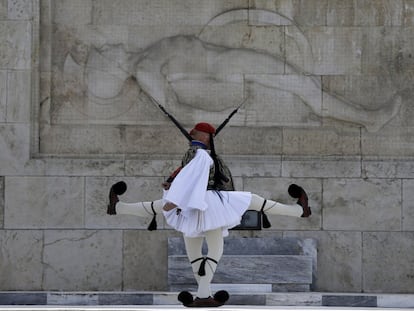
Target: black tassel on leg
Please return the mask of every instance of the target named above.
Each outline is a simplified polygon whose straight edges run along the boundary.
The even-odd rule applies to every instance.
[[[151,202],[151,207],[153,214],[154,215],[152,220],[148,227],[148,230],[151,231],[157,230],[157,224],[156,217],[157,213],[155,211],[153,207],[153,202]]]
[[[262,207],[260,211],[262,218],[262,224],[263,228],[270,228],[271,226],[271,224],[267,216],[264,211],[264,208],[266,204],[267,200],[265,199],[263,203]]]
[[[270,228],[271,226],[271,224],[269,220],[268,219],[267,215],[263,212],[262,213],[262,218],[263,224],[263,228]]]
[[[205,276],[206,274],[205,267],[207,260],[209,260],[213,262],[217,265],[218,263],[215,259],[208,257],[201,257],[196,259],[192,261],[191,262],[192,265],[194,263],[201,260],[202,261],[199,267],[198,274],[200,276]]]
[[[198,275],[201,276],[205,276],[206,274],[205,270],[205,266],[207,258],[204,258],[201,263],[198,271]]]

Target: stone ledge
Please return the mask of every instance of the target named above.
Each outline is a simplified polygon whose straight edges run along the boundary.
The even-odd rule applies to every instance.
[[[414,308],[414,294],[376,294],[354,293],[328,293],[314,292],[292,293],[257,293],[236,293],[231,295],[228,305],[272,306],[302,306],[345,307],[368,307],[391,308]],[[48,291],[42,292],[4,291],[0,293],[0,306],[9,305],[43,305],[56,306],[61,305],[70,306],[123,305],[181,305],[177,300],[178,292],[62,292]]]

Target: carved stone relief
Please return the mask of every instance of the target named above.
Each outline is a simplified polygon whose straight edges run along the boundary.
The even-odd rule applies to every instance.
[[[371,132],[376,132],[397,115],[411,87],[402,77],[412,78],[413,70],[405,66],[413,64],[409,45],[391,49],[390,55],[375,54],[370,48],[379,46],[385,51],[389,44],[400,45],[406,36],[401,35],[399,40],[388,42],[387,36],[376,34],[377,41],[370,44],[365,39],[371,34],[351,29],[338,29],[327,27],[307,27],[298,24],[291,18],[275,11],[254,9],[234,9],[219,14],[190,34],[184,33],[173,35],[157,36],[153,42],[144,46],[129,41],[131,29],[126,25],[116,27],[111,31],[101,26],[55,24],[52,33],[51,79],[50,104],[42,114],[47,116],[47,126],[86,124],[107,125],[154,126],[169,123],[156,105],[161,104],[187,127],[201,120],[217,124],[221,122],[233,109],[246,100],[231,124],[235,126],[264,127],[285,126],[317,127],[323,125],[323,120],[330,119],[336,122],[360,126]],[[376,68],[366,57],[373,53],[379,63],[388,58],[380,72],[370,76],[370,66]],[[143,41],[148,42],[150,35],[147,30],[142,30]],[[133,26],[135,39],[140,29]],[[385,89],[382,76],[387,76]],[[361,86],[366,88],[369,92],[361,91]],[[377,96],[373,102],[372,95]]]

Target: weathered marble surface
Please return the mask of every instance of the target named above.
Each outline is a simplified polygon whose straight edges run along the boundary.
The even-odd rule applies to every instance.
[[[0,70],[0,122],[5,122],[6,120],[6,113],[7,95],[7,71],[5,70]]]
[[[2,248],[0,264],[0,290],[6,291],[11,289],[18,290],[42,290],[43,267],[42,240],[43,232],[40,230],[0,230],[0,244]]]
[[[370,178],[397,178],[405,180],[411,178],[414,171],[414,162],[411,157],[405,158],[393,158],[384,160],[379,157],[364,157],[364,159],[362,162],[362,168],[363,176]]]
[[[33,17],[33,8],[35,7],[32,0],[9,0],[7,3],[7,8],[8,18],[14,20],[22,20],[29,19]]]
[[[1,0],[0,3],[0,15],[1,19],[3,19],[7,18],[7,2],[9,1],[5,0]]]
[[[171,237],[177,237],[181,234],[170,230],[161,230],[154,232],[139,230],[129,230],[124,232],[123,261],[124,268],[123,275],[123,290],[127,291],[136,290],[134,291],[147,290],[168,290],[167,279],[168,272],[167,257],[167,239]]]
[[[285,156],[282,160],[282,170],[281,175],[282,177],[297,178],[302,178],[306,177],[311,178],[334,178],[344,176],[357,178],[361,176],[361,161],[360,157],[323,156],[315,157],[289,156]]]
[[[400,127],[396,128],[394,127],[392,128],[388,128],[380,133],[364,133],[361,140],[362,146],[362,154],[366,156],[381,156],[386,157],[397,156],[406,157],[414,155],[413,132],[413,127]]]
[[[40,293],[42,292],[37,293],[25,292],[27,293],[17,292],[7,292],[3,293],[0,293],[0,301],[2,305],[14,305],[18,304],[29,305],[46,305],[47,303],[47,293]]]
[[[7,21],[0,21],[0,49],[2,52],[0,59],[0,68],[14,69],[19,70],[26,70],[31,69],[31,45],[32,39],[31,34],[32,26],[30,22],[24,21],[26,22],[20,21],[11,20]]]
[[[377,301],[378,307],[390,308],[390,307],[394,306],[398,306],[401,308],[412,308],[414,305],[413,301],[411,301],[411,296],[408,294],[395,294],[387,295],[383,294],[383,295],[379,294],[377,297]]]
[[[322,298],[320,294],[316,293],[303,293],[298,297],[297,293],[274,293],[274,294],[266,296],[266,305],[275,306],[297,306],[302,304],[308,306],[320,306],[322,303]]]
[[[283,154],[290,155],[301,155],[305,154],[308,156],[316,155],[317,156],[327,156],[340,155],[353,156],[361,154],[360,145],[359,130],[338,130],[334,128],[323,128],[311,130],[302,128],[298,129],[293,129],[286,129],[283,133]]]
[[[414,184],[413,180],[409,179],[410,180],[403,180],[402,190],[403,192],[403,205],[402,213],[403,211],[402,223],[402,227],[403,231],[414,231],[414,210],[413,206],[414,198],[414,192],[411,190],[414,189]]]
[[[414,253],[412,243],[414,236],[414,232],[364,232],[363,237],[364,250],[363,257],[363,285],[369,292],[376,292],[380,291],[377,287],[377,283],[384,283],[389,293],[397,293],[406,292],[408,288],[413,288],[414,284],[414,269],[412,263],[414,257]],[[376,259],[380,257],[380,262]]]
[[[278,11],[287,16],[296,20],[301,24],[307,24],[317,26],[322,26],[327,24],[333,26],[367,26],[390,25],[402,25],[403,17],[402,10],[410,8],[409,3],[405,9],[402,0],[382,0],[366,2],[345,2],[340,0],[326,1],[321,1],[317,0],[293,2],[288,0],[271,1],[261,0],[252,0],[252,6],[258,8],[264,8]]]
[[[284,235],[291,237],[313,238],[317,240],[318,244],[318,258],[317,277],[315,281],[315,287],[318,291],[339,292],[360,292],[364,288],[361,282],[361,274],[363,273],[362,258],[363,249],[361,232],[343,231],[304,231],[300,232],[288,232]],[[266,236],[272,233],[264,231],[259,236]],[[384,292],[388,290],[388,287],[383,287]],[[329,265],[329,269],[326,268]]]
[[[106,290],[119,290],[122,285],[122,265],[120,264],[122,260],[122,231],[104,230],[47,230],[44,234],[44,245],[42,261],[44,265],[43,280],[43,284],[42,289],[55,290],[81,290],[87,288],[93,291]]]
[[[401,212],[402,208],[401,195],[401,181],[392,179],[371,179],[367,180],[353,179],[336,180],[326,179],[323,184],[324,192],[323,227],[326,230],[372,231],[380,230],[391,231],[401,230]]]
[[[5,181],[5,187],[6,191],[5,200],[5,228],[14,229],[39,229],[62,228],[84,228],[84,211],[83,207],[84,195],[84,183],[83,178],[77,177],[7,177]]]
[[[322,298],[322,304],[325,306],[336,306],[359,307],[376,307],[377,305],[377,298],[374,296],[351,296],[353,295],[347,296],[331,295],[327,295]]]
[[[4,190],[4,177],[0,177],[0,228],[3,228],[4,226]]]
[[[24,174],[25,164],[30,160],[30,127],[28,124],[10,123],[1,123],[0,126],[0,175],[13,175],[15,174],[20,175]]]
[[[30,106],[26,105],[22,105],[21,103],[30,102],[31,98],[31,82],[30,71],[9,71],[7,77],[7,122],[14,123],[30,123]]]
[[[405,24],[410,25],[410,26],[414,25],[414,4],[412,0],[409,0],[405,1],[405,18],[404,20]]]

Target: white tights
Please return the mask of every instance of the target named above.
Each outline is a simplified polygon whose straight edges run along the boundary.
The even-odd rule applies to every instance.
[[[247,209],[261,211],[264,201],[265,203],[263,210],[270,215],[282,215],[295,217],[299,217],[302,215],[303,211],[302,207],[297,204],[284,204],[263,198],[257,195],[252,193],[251,203]],[[162,212],[162,209],[164,204],[164,200],[158,200],[150,202],[152,201],[131,203],[127,203],[119,201],[116,205],[116,210],[117,214],[121,214],[134,215],[140,217],[152,217],[153,215],[151,204],[154,210],[157,214]]]
[[[214,275],[218,263],[222,256],[224,242],[221,228],[205,232],[205,238],[208,249],[206,256],[203,256],[202,252],[202,248],[204,237],[184,237],[184,240],[188,258],[191,264],[194,275],[198,285],[197,297],[204,298],[211,296],[211,290],[210,285]],[[205,262],[203,263],[205,266],[205,275],[201,276],[199,274],[200,265],[202,264],[204,258]]]
[[[185,244],[187,255],[191,264],[194,275],[198,285],[197,297],[204,298],[211,296],[211,290],[210,285],[214,275],[218,263],[222,256],[224,243],[222,233],[222,229],[220,228],[205,232],[205,237],[184,237]],[[252,194],[251,201],[248,209],[259,211],[263,209],[266,213],[274,215],[283,215],[297,217],[301,216],[303,212],[302,208],[299,204],[288,205],[279,203],[271,200],[267,200],[255,194]],[[116,210],[117,214],[124,214],[133,215],[141,217],[149,217],[153,216],[153,209],[157,214],[161,213],[164,204],[164,200],[155,200],[157,201],[149,202],[125,203],[120,201],[116,205]],[[206,240],[208,251],[207,255],[203,258],[202,247],[204,239]],[[204,266],[205,275],[199,276],[199,270],[202,263]]]

